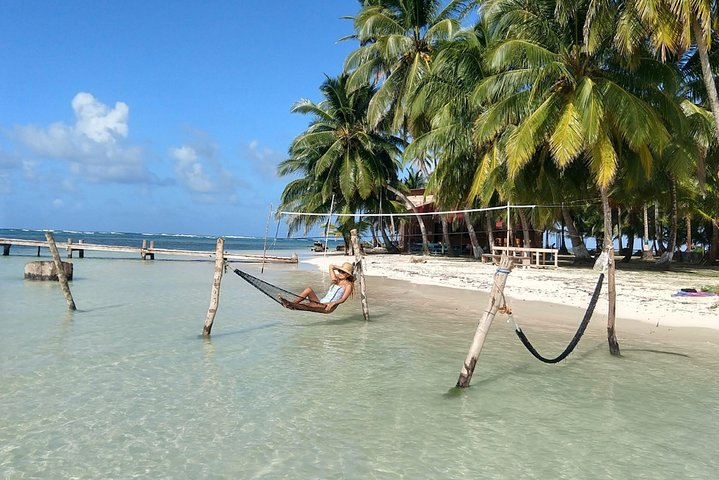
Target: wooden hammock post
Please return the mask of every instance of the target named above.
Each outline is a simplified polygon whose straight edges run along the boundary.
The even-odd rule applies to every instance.
[[[64,266],[61,260],[55,243],[53,233],[46,230],[45,234],[48,244],[57,272],[58,279],[68,306],[69,310],[76,311],[76,306],[69,287],[66,273],[65,272]]]
[[[366,285],[363,267],[363,257],[360,249],[360,245],[356,229],[351,229],[351,241],[355,256],[355,274],[359,279],[361,300],[363,316],[366,321],[369,321],[369,312],[366,291]]]
[[[207,337],[210,335],[216,313],[218,309],[221,283],[224,269],[224,237],[218,237],[216,244],[216,250],[215,254],[216,258],[215,263],[215,269],[209,307],[203,330],[203,336]]]
[[[459,378],[455,387],[464,388],[469,387],[476,363],[492,322],[500,306],[503,296],[503,292],[508,275],[511,271],[513,265],[510,259],[505,252],[500,259],[499,266],[494,276],[494,283],[491,295],[486,309],[483,316],[479,322],[471,345],[468,354],[461,370]]]

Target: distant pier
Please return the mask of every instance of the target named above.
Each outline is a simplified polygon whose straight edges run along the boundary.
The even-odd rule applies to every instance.
[[[96,251],[134,254],[145,260],[155,260],[155,255],[174,256],[180,256],[215,259],[215,251],[200,251],[177,249],[156,248],[153,240],[149,241],[143,240],[140,247],[108,245],[86,243],[82,240],[75,242],[68,238],[67,242],[56,242],[58,250],[65,250],[68,258],[73,258],[73,252],[78,252],[79,258],[84,258],[85,251]],[[225,252],[224,259],[231,261],[289,263],[297,263],[298,259],[296,255],[289,257],[240,254]],[[0,238],[0,244],[3,256],[8,256],[12,246],[37,247],[37,256],[39,256],[41,248],[49,248],[47,241],[5,238]]]

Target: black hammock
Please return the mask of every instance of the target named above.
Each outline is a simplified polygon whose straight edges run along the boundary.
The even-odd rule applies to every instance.
[[[331,313],[336,308],[336,304],[333,308],[327,310],[324,304],[305,299],[297,303],[294,302],[299,298],[299,295],[271,284],[238,269],[234,269],[235,273],[270,298],[284,307],[293,310],[309,311],[319,313]]]
[[[564,359],[572,352],[579,342],[587,327],[597,303],[602,287],[604,277],[604,273],[601,273],[595,288],[594,292],[583,319],[570,343],[561,354],[554,358],[548,359],[539,354],[529,341],[519,326],[515,324],[515,332],[528,351],[535,357],[541,361],[547,363],[557,363]]]

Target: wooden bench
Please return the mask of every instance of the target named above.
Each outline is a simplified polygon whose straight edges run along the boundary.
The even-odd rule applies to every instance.
[[[492,249],[492,255],[498,257],[505,254],[512,258],[515,264],[523,267],[544,268],[558,268],[558,249],[545,248],[509,247],[494,246]]]

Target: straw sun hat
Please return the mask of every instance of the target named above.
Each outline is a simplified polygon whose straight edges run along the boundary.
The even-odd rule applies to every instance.
[[[348,274],[348,275],[353,276],[353,270],[354,266],[352,263],[346,262],[339,266],[335,267],[336,269]]]

